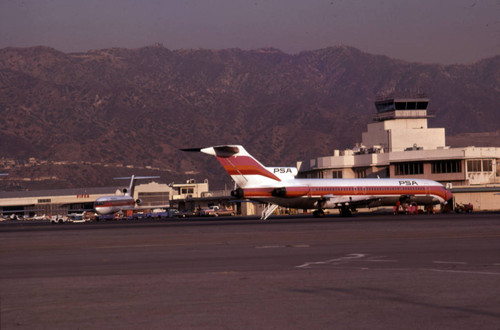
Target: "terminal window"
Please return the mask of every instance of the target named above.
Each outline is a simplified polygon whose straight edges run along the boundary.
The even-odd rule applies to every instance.
[[[181,194],[193,194],[194,192],[194,188],[192,187],[184,187],[186,188],[181,188]]]
[[[462,172],[462,165],[460,160],[445,160],[441,161],[433,161],[432,164],[432,173],[458,173]]]
[[[403,162],[401,163],[396,163],[395,166],[395,175],[412,175],[423,174],[423,162]]]
[[[483,168],[483,172],[492,172],[493,168],[493,164],[492,160],[483,160],[482,162]]]
[[[467,160],[467,171],[470,172],[492,172],[493,170],[493,164],[492,160]]]
[[[366,169],[364,168],[360,168],[362,169],[355,169],[355,172],[356,178],[366,178]]]
[[[142,200],[142,205],[165,205],[169,204],[169,192],[139,192],[138,197],[138,198]]]
[[[338,171],[332,171],[332,178],[342,178],[342,171],[340,170]]]

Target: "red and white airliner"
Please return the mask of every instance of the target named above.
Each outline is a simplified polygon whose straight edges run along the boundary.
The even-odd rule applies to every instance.
[[[302,209],[316,209],[313,215],[320,216],[324,214],[324,209],[340,209],[342,215],[348,215],[358,207],[395,206],[397,202],[415,202],[422,205],[446,204],[452,197],[452,193],[441,184],[433,180],[408,178],[400,179],[383,179],[379,178],[367,179],[315,179],[295,178],[298,172],[296,167],[265,167],[253,157],[240,145],[223,145],[215,147],[180,149],[184,151],[196,151],[215,156],[230,175],[238,187],[231,194],[237,198],[246,198],[268,204],[262,213],[261,219],[267,219],[278,206]]]
[[[106,196],[98,198],[94,203],[94,208],[98,214],[104,215],[107,214],[113,214],[121,211],[128,210],[145,209],[140,207],[141,200],[135,200],[133,199],[135,184],[135,180],[140,179],[148,179],[159,178],[159,176],[136,176],[132,175],[131,177],[119,177],[114,179],[130,179],[130,184],[128,190],[127,188],[123,189],[123,195],[118,195]],[[150,205],[148,208],[152,208]]]

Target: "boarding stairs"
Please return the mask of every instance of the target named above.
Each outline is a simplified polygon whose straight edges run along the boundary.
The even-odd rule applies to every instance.
[[[278,207],[278,205],[270,203],[267,203],[263,211],[262,212],[260,220],[266,220]]]

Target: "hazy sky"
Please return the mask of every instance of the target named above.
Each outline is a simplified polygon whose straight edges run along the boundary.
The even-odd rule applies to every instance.
[[[450,63],[467,63],[500,54],[500,0],[248,0],[0,0],[0,48],[12,46],[21,47],[40,45],[50,46],[65,52],[75,52],[114,47],[136,48],[160,42],[169,49],[192,48],[221,49],[228,48],[255,49],[263,47],[274,47],[289,53],[318,49],[342,44],[358,48],[363,51],[411,61]]]

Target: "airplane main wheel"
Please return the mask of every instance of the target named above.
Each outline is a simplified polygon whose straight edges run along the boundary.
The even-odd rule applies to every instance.
[[[351,210],[349,208],[345,207],[343,207],[342,209],[341,207],[340,213],[342,217],[347,217],[352,215]]]
[[[321,210],[317,210],[313,212],[313,216],[316,217],[323,217],[324,215],[324,211],[320,209]]]

